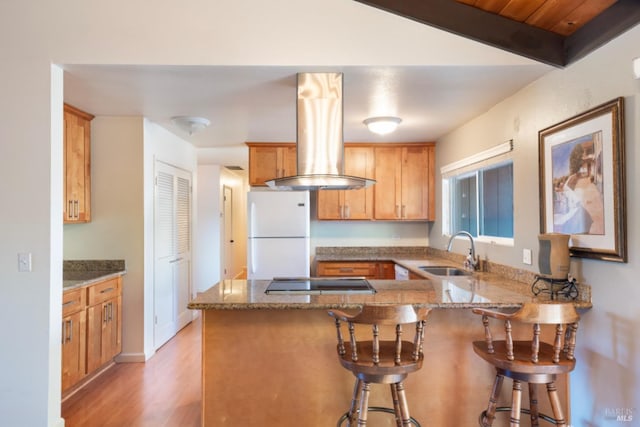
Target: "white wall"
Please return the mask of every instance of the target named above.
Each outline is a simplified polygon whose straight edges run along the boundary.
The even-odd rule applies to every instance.
[[[223,186],[231,187],[233,193],[232,209],[233,239],[233,266],[232,277],[241,272],[246,265],[246,201],[247,179],[218,165],[202,164],[198,167],[198,227],[194,231],[194,288],[198,293],[208,289],[223,278],[222,253],[224,246],[222,240],[224,225],[222,218],[223,210]]]
[[[640,136],[640,80],[633,80],[631,59],[640,56],[640,25],[567,69],[553,71],[437,142],[437,168],[512,138],[515,142],[514,163],[515,248],[478,244],[479,254],[499,263],[526,268],[521,262],[523,248],[533,248],[534,262],[531,270],[537,272],[537,236],[539,231],[538,166],[538,131],[619,96],[625,97],[627,188],[626,195],[628,228],[627,235],[629,262],[625,264],[583,259],[572,259],[571,271],[582,282],[592,286],[594,308],[584,313],[579,332],[576,370],[572,375],[572,426],[622,426],[611,414],[617,409],[632,410],[634,424],[640,417],[640,323],[638,274],[640,270],[640,229],[638,225],[640,198],[634,197],[640,190],[640,173],[636,165],[640,163],[640,152],[637,148]],[[436,221],[429,237],[434,246],[443,246],[447,240],[441,236],[441,221]],[[438,212],[440,208],[441,189],[438,188]]]
[[[137,302],[132,308],[139,311],[134,319],[144,324],[144,343],[138,341],[134,349],[129,352],[123,346],[123,354],[119,359],[131,361],[141,361],[146,360],[154,354],[153,331],[153,311],[154,251],[154,194],[155,162],[160,161],[190,172],[192,177],[192,213],[195,213],[198,202],[197,179],[197,157],[195,147],[157,124],[145,118],[143,122],[144,136],[144,157],[143,161],[144,177],[144,214],[142,219],[144,228],[144,277],[143,300]],[[197,215],[192,214],[192,231],[198,228]],[[128,327],[128,322],[123,319],[123,328]],[[122,301],[126,308],[126,301]]]
[[[168,0],[159,0],[151,5],[145,0],[113,0],[108,2],[72,0],[63,2],[4,0],[0,3],[0,51],[2,55],[0,97],[0,169],[7,178],[0,185],[4,205],[15,209],[2,209],[0,225],[0,275],[0,342],[11,343],[11,351],[0,351],[0,424],[32,427],[60,425],[60,330],[63,246],[60,213],[62,209],[62,73],[51,64],[284,65],[294,64],[331,65],[416,65],[438,63],[445,64],[529,64],[529,60],[494,49],[349,1],[282,0],[276,4],[253,0],[241,0],[230,2],[192,0],[188,6]],[[147,219],[150,212],[150,164],[145,145],[144,174],[144,214]],[[17,273],[17,252],[32,252],[34,269],[32,273]],[[149,265],[149,255],[145,252],[145,266]],[[145,274],[145,293],[150,289]],[[145,245],[150,231],[145,227]],[[151,311],[145,302],[145,315]],[[149,327],[145,319],[145,336]]]
[[[104,117],[98,116],[91,122],[92,140],[91,148],[92,208],[92,221],[85,224],[68,224],[64,226],[64,259],[125,259],[127,273],[123,278],[123,354],[143,354],[144,325],[143,310],[145,272],[144,267],[144,219],[143,152],[143,117]]]
[[[193,237],[194,267],[194,290],[199,293],[204,291],[220,280],[221,276],[221,255],[220,251],[221,245],[220,235],[222,207],[220,201],[220,179],[221,165],[199,165],[197,169],[198,195],[197,215],[199,220],[197,229],[194,229]]]
[[[150,121],[138,116],[127,117],[99,116],[92,121],[92,221],[86,224],[68,224],[64,226],[64,259],[125,259],[127,272],[123,279],[123,350],[118,361],[145,361],[154,353],[153,338],[153,207],[155,159],[157,159],[192,172],[195,184],[195,147]],[[194,194],[193,207],[198,203]]]
[[[425,222],[409,222],[405,223],[399,222],[375,221],[325,221],[313,220],[311,224],[311,253],[315,254],[315,247],[333,246],[429,246],[428,232],[430,225]]]

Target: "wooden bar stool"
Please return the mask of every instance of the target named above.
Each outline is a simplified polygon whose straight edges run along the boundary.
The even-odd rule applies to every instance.
[[[510,411],[510,427],[520,426],[520,413],[530,414],[531,426],[539,426],[539,418],[559,426],[567,426],[560,403],[555,383],[557,376],[571,372],[575,366],[574,350],[579,319],[579,315],[572,303],[525,303],[518,311],[510,314],[478,308],[472,311],[482,316],[486,340],[472,343],[475,353],[494,366],[497,372],[487,408],[480,416],[479,423],[481,427],[490,427],[497,411]],[[496,407],[503,380],[506,375],[513,380],[512,402],[510,407]],[[553,417],[540,413],[538,409],[537,384],[545,384],[553,413]],[[532,324],[532,332],[525,341],[514,340],[512,334],[513,323]],[[504,322],[504,340],[494,340],[490,326],[490,317]],[[521,408],[522,382],[528,383],[530,402],[529,409]],[[553,343],[542,342],[540,338],[545,328],[553,328]]]
[[[421,368],[423,359],[424,324],[430,310],[425,308],[415,309],[410,305],[365,305],[358,314],[352,315],[336,310],[327,313],[334,318],[337,330],[337,352],[342,366],[353,373],[356,378],[350,409],[338,420],[338,427],[346,420],[351,427],[356,425],[366,427],[368,411],[386,412],[395,414],[396,425],[400,427],[413,425],[420,426],[418,422],[410,416],[403,383],[408,374]],[[390,385],[394,409],[368,406],[370,383],[386,384]],[[404,324],[415,324],[415,329],[409,332],[413,337],[413,341],[402,340]],[[368,340],[359,340],[356,334],[365,333],[355,324],[370,325],[370,332],[366,333]],[[348,326],[349,340],[344,341],[342,327],[345,322]],[[394,339],[385,340],[385,330],[391,328]]]

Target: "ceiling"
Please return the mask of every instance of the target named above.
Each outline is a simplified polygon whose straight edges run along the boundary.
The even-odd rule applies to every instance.
[[[554,66],[565,66],[586,55],[636,25],[640,22],[640,1],[636,0],[405,0],[401,2],[394,0],[355,0],[362,3],[450,32]]]
[[[401,2],[391,0],[357,1],[536,60],[526,65],[482,65],[366,66],[306,67],[284,66],[193,66],[65,65],[64,101],[98,116],[143,116],[175,133],[200,148],[199,162],[247,166],[245,142],[296,141],[296,72],[344,72],[344,141],[363,142],[392,141],[396,142],[433,141],[471,119],[553,69],[554,62],[547,59],[558,55],[553,51],[539,58],[531,54],[530,38],[544,34],[542,45],[548,46],[548,36],[565,41],[620,5],[627,7],[626,12],[638,22],[640,15],[629,9],[627,0],[408,0]],[[394,115],[403,118],[397,132],[384,137],[371,134],[362,123],[365,118],[378,115]],[[171,123],[171,117],[180,115],[202,116],[210,120],[211,126],[191,136]],[[510,31],[511,45],[504,46],[496,35],[496,16],[503,27],[502,37]],[[573,15],[559,5],[576,4]],[[609,26],[599,32],[614,38]],[[514,36],[512,24],[516,24],[518,38]],[[461,25],[467,29],[467,34],[459,30]],[[439,21],[433,22],[434,9]],[[471,18],[473,25],[462,25]],[[488,41],[477,36],[483,32]],[[561,63],[572,59],[564,56]],[[548,29],[534,28],[542,25]]]

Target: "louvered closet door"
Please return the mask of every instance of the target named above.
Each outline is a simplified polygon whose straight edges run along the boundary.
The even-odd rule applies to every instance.
[[[154,281],[154,347],[157,349],[172,337],[191,320],[190,312],[186,307],[190,295],[191,235],[191,176],[188,172],[160,162],[156,162],[155,220],[154,231],[155,250]]]
[[[191,180],[190,176],[185,176],[185,172],[181,171],[183,176],[176,176],[176,225],[177,247],[177,260],[174,264],[174,280],[177,286],[177,290],[176,294],[177,300],[176,312],[177,322],[177,330],[181,329],[191,321],[191,312],[187,307],[189,300],[190,289],[191,243]]]

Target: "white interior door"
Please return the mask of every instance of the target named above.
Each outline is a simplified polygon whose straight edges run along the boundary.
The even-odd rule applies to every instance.
[[[191,173],[160,162],[156,162],[156,187],[154,205],[155,209],[154,238],[154,345],[156,349],[164,344],[192,319],[190,311],[186,307],[190,296],[191,282],[190,272],[191,262]]]
[[[223,190],[223,219],[224,227],[223,234],[224,232],[223,241],[223,279],[232,279],[236,273],[233,269],[233,245],[234,241],[233,232],[233,188],[224,185]]]

